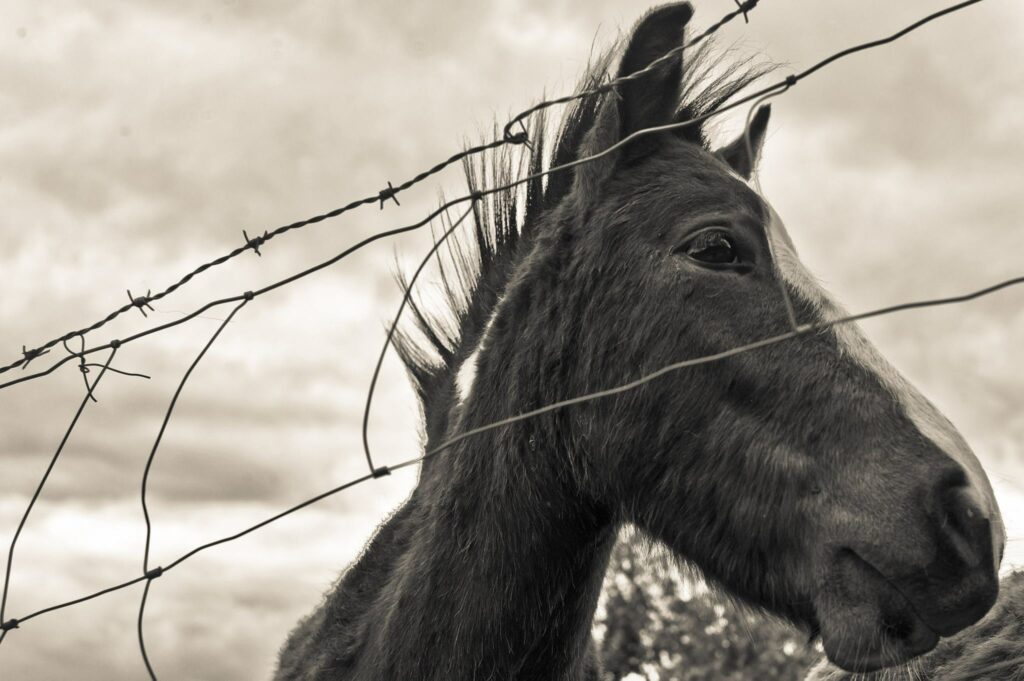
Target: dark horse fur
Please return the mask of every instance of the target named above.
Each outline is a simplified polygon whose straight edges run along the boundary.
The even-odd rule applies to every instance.
[[[663,376],[632,391],[562,409],[462,440],[423,465],[415,492],[384,524],[314,613],[300,623],[282,650],[277,680],[581,680],[599,677],[590,631],[603,575],[619,528],[630,523],[737,597],[820,634],[830,659],[846,669],[868,670],[904,662],[982,617],[996,599],[1003,534],[997,507],[984,472],[957,431],[874,351],[854,326],[845,325]],[[741,140],[713,150],[700,124],[638,138],[597,161],[528,184],[524,197],[511,192],[477,209],[475,243],[455,258],[462,264],[445,277],[455,322],[446,324],[417,308],[418,331],[398,344],[423,404],[428,448],[473,427],[573,396],[624,383],[675,361],[712,354],[789,330],[781,289],[785,287],[800,323],[817,323],[841,312],[803,270],[778,215],[747,181],[756,163]],[[539,138],[524,169],[535,171],[607,149],[631,133],[712,112],[752,80],[748,70],[712,68],[705,48],[670,58],[643,78],[621,84],[611,93],[585,97],[571,110],[547,154]],[[636,71],[680,45],[693,9],[686,3],[660,7],[641,19],[622,49],[600,61],[583,85],[605,77],[616,58],[620,75]],[[750,148],[759,152],[769,116],[762,108],[749,126]],[[509,161],[490,180],[508,180],[518,166]]]
[[[1024,572],[1017,571],[1002,579],[999,601],[980,622],[952,637],[942,640],[934,650],[899,667],[892,667],[870,674],[854,674],[838,669],[824,660],[809,673],[804,681],[1024,681]]]

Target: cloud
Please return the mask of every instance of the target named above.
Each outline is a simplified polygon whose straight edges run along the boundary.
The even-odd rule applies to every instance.
[[[404,495],[413,477],[408,472],[361,494],[359,507],[339,514],[336,498],[235,542],[198,554],[152,583],[145,622],[147,648],[161,678],[265,679],[279,646],[299,616],[310,610],[343,565],[356,556],[364,537]],[[128,580],[140,572],[143,539],[141,515],[135,504],[70,505],[39,509],[17,554],[9,610],[16,616]],[[84,680],[139,677],[142,664],[134,632],[141,587],[132,587],[77,606],[40,616],[10,634],[5,642],[4,678],[72,678]],[[216,504],[196,504],[177,514],[155,518],[152,565],[166,564],[200,542],[224,537],[263,519],[280,509],[254,504],[233,507]],[[17,509],[11,504],[2,504],[0,516],[7,517]]]
[[[257,233],[374,193],[436,162],[543,94],[568,92],[595,43],[604,45],[637,18],[637,7],[618,0],[505,0],[495,3],[279,3],[225,1],[86,6],[73,3],[14,3],[0,37],[0,287],[0,353],[7,362],[21,348],[103,317],[132,293],[161,289]],[[1018,3],[986,3],[938,22],[891,46],[849,58],[777,99],[761,179],[810,267],[854,310],[967,290],[1017,272],[1024,232],[1019,229],[1022,83]],[[258,299],[239,312],[189,380],[155,461],[150,486],[156,563],[254,523],[331,486],[365,473],[360,433],[365,388],[399,294],[390,277],[395,249],[404,268],[431,244],[425,232],[373,245],[333,267]],[[104,378],[25,529],[16,559],[10,612],[16,615],[135,576],[141,563],[140,474],[170,397],[188,365],[230,308],[218,305],[196,320],[122,347],[113,366],[152,375],[150,381],[111,374]],[[154,583],[146,639],[161,678],[265,679],[282,638],[414,483],[409,472],[350,492],[198,557]],[[966,306],[889,317],[864,326],[882,350],[958,424],[993,473],[1012,537],[1021,533],[1022,366],[1016,354],[1024,327],[1013,290]],[[452,167],[382,210],[372,207],[274,239],[257,259],[251,252],[199,275],[144,319],[134,310],[86,337],[92,345],[173,320],[211,300],[259,288],[328,258],[378,230],[415,221],[435,205],[439,188],[453,196],[462,189],[461,169]],[[8,636],[0,662],[5,678],[136,679],[143,673],[134,637],[138,588],[36,619]],[[940,3],[805,3],[777,0],[727,28],[719,44],[766,55],[795,71],[838,49],[898,29]],[[45,379],[0,392],[0,536],[11,536],[29,496],[84,393],[80,374],[70,365]],[[402,369],[391,354],[385,364],[369,432],[376,461],[393,463],[418,454],[417,411]],[[735,6],[730,0],[699,5],[696,23],[706,25]],[[720,123],[735,132],[743,111]]]

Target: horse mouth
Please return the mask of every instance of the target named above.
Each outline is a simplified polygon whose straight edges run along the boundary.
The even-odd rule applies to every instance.
[[[824,588],[815,599],[815,603],[822,641],[826,654],[831,662],[849,672],[866,673],[901,664],[930,651],[937,645],[940,637],[922,618],[907,597],[873,566],[851,550],[843,549],[837,558]]]

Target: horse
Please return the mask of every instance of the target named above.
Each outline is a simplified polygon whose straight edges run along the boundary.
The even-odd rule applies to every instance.
[[[620,528],[629,524],[739,600],[773,613],[820,639],[830,660],[843,669],[863,672],[903,663],[980,619],[995,602],[1005,535],[998,507],[983,468],[954,426],[886,361],[853,324],[841,324],[663,375],[634,389],[560,408],[464,438],[422,464],[415,490],[384,523],[316,609],[293,629],[278,658],[277,681],[345,680],[598,679],[601,673],[590,630],[611,549]],[[716,147],[700,122],[641,136],[611,149],[636,131],[711,115],[760,75],[749,63],[724,65],[709,47],[679,50],[694,10],[688,2],[655,7],[584,76],[582,89],[594,89],[572,107],[553,136],[536,127],[524,161],[498,155],[490,174],[498,182],[605,152],[601,157],[475,204],[473,234],[459,249],[442,282],[450,305],[446,315],[413,304],[413,323],[396,342],[422,406],[427,450],[482,425],[578,395],[626,383],[680,360],[712,355],[791,330],[784,292],[798,323],[816,325],[845,314],[803,267],[779,215],[753,184],[771,110],[760,106],[739,139]],[[614,74],[631,74],[660,59],[656,67],[611,89],[591,87]],[[482,180],[480,167],[469,172],[472,187]]]

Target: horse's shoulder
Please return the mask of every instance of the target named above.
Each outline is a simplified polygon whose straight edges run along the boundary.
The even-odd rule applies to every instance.
[[[403,521],[409,516],[410,506],[408,502],[378,527],[377,532],[354,563],[345,571],[325,596],[321,604],[292,630],[279,655],[279,667],[273,681],[314,681],[329,673],[335,679],[341,671],[355,666],[367,636],[371,607],[387,584],[393,572],[397,557],[401,555],[408,533]]]
[[[591,637],[588,642],[587,650],[584,658],[583,673],[581,677],[581,681],[600,681],[604,672],[603,662],[594,639]]]

